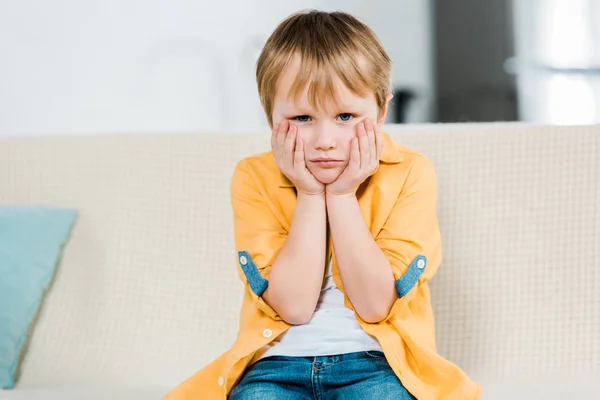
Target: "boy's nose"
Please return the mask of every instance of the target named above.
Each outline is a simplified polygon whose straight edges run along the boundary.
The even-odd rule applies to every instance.
[[[316,136],[317,140],[315,142],[315,147],[320,150],[330,150],[335,148],[335,136],[332,128],[329,128],[323,124],[315,127],[316,131]]]

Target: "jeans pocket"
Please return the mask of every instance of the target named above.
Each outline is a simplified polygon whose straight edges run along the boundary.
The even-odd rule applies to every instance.
[[[379,351],[364,351],[363,354],[365,357],[366,358],[381,359],[381,358],[385,359],[385,356],[383,352]]]

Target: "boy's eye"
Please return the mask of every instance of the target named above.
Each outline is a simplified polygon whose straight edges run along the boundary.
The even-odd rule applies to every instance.
[[[297,116],[292,119],[299,121],[297,122],[308,122],[310,119],[311,118],[307,115],[300,115],[302,116]]]
[[[353,117],[352,114],[348,113],[341,113],[343,114],[339,114],[339,116],[338,116],[341,121],[346,122],[350,120]]]

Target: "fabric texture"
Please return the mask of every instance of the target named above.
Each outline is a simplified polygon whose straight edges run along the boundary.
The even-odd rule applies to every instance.
[[[229,132],[97,135],[64,135],[0,140],[0,204],[51,204],[80,210],[78,219],[27,345],[16,390],[0,394],[0,399],[53,398],[67,399],[70,386],[91,383],[90,393],[75,398],[121,398],[116,396],[97,397],[98,387],[159,388],[165,392],[226,351],[236,339],[240,306],[244,290],[238,275],[229,187],[234,167],[243,157],[269,150],[269,131],[234,133]],[[437,275],[430,283],[438,351],[464,369],[483,389],[483,399],[536,399],[565,399],[597,399],[600,370],[600,301],[600,156],[600,126],[542,126],[510,123],[472,124],[388,125],[383,128],[395,141],[421,152],[434,164],[439,186],[438,211],[444,256]]]
[[[417,256],[411,263],[405,273],[401,277],[397,279],[395,284],[397,293],[399,297],[403,297],[408,294],[418,281],[426,266],[426,256]]]
[[[251,366],[245,373],[239,385],[234,388],[227,400],[310,400],[314,399],[331,400],[339,399],[350,400],[415,400],[415,397],[408,392],[389,365],[383,353],[378,351],[354,352],[328,356],[303,357],[276,356],[267,358]]]
[[[36,207],[0,207],[0,387],[4,389],[13,388],[15,374],[29,327],[40,306],[44,294],[53,276],[63,245],[67,239],[76,216],[76,211],[70,210]]]
[[[131,386],[117,386],[102,384],[83,384],[71,383],[64,385],[50,385],[47,387],[40,388],[20,389],[0,391],[0,400],[161,400],[166,390],[151,386],[147,387]]]

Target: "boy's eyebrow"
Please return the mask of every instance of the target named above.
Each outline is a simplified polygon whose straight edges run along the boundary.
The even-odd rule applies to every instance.
[[[302,115],[306,114],[307,115],[311,114],[315,111],[313,110],[309,110],[302,107],[291,107],[288,111],[288,113],[290,113]]]
[[[356,107],[340,105],[332,109],[333,114],[346,113],[351,113],[355,114],[360,112]],[[303,107],[290,107],[287,113],[291,113],[301,115],[309,115],[313,114],[315,110],[309,110]]]

